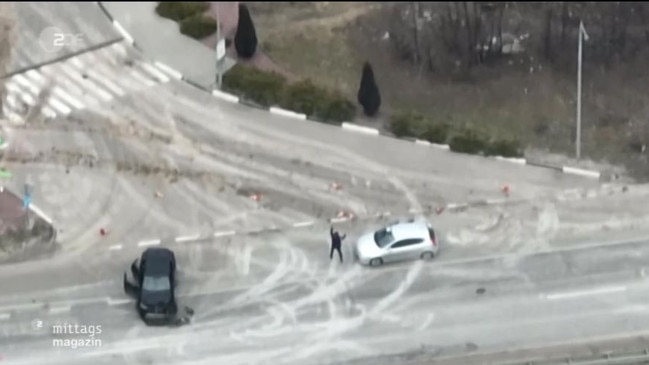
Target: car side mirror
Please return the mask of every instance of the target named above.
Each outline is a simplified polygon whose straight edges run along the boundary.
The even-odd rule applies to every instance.
[[[138,265],[138,259],[134,260],[131,266],[131,272],[135,280],[139,282],[140,278],[140,271]]]

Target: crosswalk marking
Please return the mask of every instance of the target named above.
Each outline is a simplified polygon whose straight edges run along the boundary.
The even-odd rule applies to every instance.
[[[168,77],[151,65],[146,63],[142,63],[142,67],[148,72],[152,75],[156,77],[160,82],[165,83],[171,80]]]
[[[48,65],[13,76],[6,81],[7,88],[6,101],[3,105],[3,110],[14,120],[24,117],[28,107],[35,107],[40,98],[45,99],[40,112],[47,117],[65,116],[76,110],[98,107],[115,99],[148,88],[171,81],[174,76],[158,65],[141,60],[121,42],[110,46],[82,54],[60,62]],[[48,88],[50,92],[46,94],[42,93]]]
[[[52,94],[59,96],[76,109],[84,109],[85,107],[86,106],[77,99],[73,97],[59,86],[55,86],[52,90]]]

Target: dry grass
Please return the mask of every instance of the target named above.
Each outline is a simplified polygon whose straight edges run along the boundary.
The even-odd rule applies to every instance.
[[[276,62],[291,73],[299,77],[310,78],[320,84],[336,88],[351,97],[355,95],[357,86],[360,79],[361,60],[347,42],[345,27],[349,22],[366,13],[376,5],[372,3],[330,2],[316,3],[310,2],[293,4],[285,3],[253,3],[249,4],[256,26],[259,39],[263,50]]]
[[[426,113],[434,119],[480,130],[494,137],[515,137],[535,148],[573,155],[576,106],[576,73],[572,70],[563,73],[551,70],[536,54],[537,47],[530,44],[526,55],[504,61],[498,65],[476,70],[474,79],[461,81],[431,75],[396,59],[390,41],[383,39],[388,29],[379,3],[285,3],[249,3],[263,50],[282,68],[294,76],[311,78],[318,83],[339,89],[355,101],[362,61],[371,60],[382,95],[382,123],[391,110],[405,108]],[[649,128],[645,128],[649,114],[646,98],[646,86],[649,81],[649,73],[644,64],[647,57],[639,57],[635,64],[628,63],[604,72],[585,63],[583,91],[583,109],[582,154],[594,159],[635,165],[636,170],[648,170],[646,159],[638,155],[632,156],[628,146],[631,136],[640,136],[649,143]],[[629,120],[633,120],[637,131],[630,131]]]

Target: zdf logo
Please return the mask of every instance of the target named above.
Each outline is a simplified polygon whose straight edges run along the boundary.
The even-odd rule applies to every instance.
[[[59,28],[54,26],[52,26],[44,29],[39,36],[39,45],[47,52],[54,53],[66,47],[74,48],[79,47],[84,43],[84,39],[83,34],[65,32]]]

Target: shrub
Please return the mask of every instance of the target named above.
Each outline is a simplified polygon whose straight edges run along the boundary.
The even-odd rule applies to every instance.
[[[323,104],[327,102],[328,96],[326,91],[314,85],[311,81],[307,79],[292,84],[287,87],[280,106],[286,109],[311,116],[317,115],[319,111],[323,110]]]
[[[326,122],[337,122],[350,121],[354,117],[356,112],[354,104],[338,93],[334,93],[326,89],[313,84],[309,78],[289,85],[286,89],[280,106],[286,109],[321,119]]]
[[[254,56],[258,43],[256,32],[250,13],[246,5],[239,3],[239,17],[236,34],[234,40],[236,52],[241,58],[248,59]]]
[[[200,40],[209,36],[215,33],[217,25],[215,20],[212,18],[201,14],[197,14],[184,19],[180,23],[180,32],[183,34],[195,39]]]
[[[449,145],[450,150],[456,152],[471,154],[484,154],[488,147],[488,141],[483,137],[474,132],[470,131],[464,131],[464,132],[455,136],[450,140]]]
[[[445,144],[447,141],[450,128],[448,124],[441,123],[437,123],[427,122],[424,131],[419,137],[419,138],[435,144]]]
[[[519,142],[511,140],[498,140],[490,143],[487,147],[485,154],[492,156],[498,156],[514,158],[518,158],[523,157],[524,153],[522,148]]]
[[[176,21],[180,21],[194,15],[201,14],[209,9],[209,2],[159,2],[156,7],[156,11],[159,16]]]
[[[356,114],[356,108],[354,104],[343,96],[336,94],[331,94],[327,104],[323,110],[321,115],[317,115],[321,118],[326,122],[332,121],[335,122],[342,122],[349,121],[353,120]]]
[[[357,95],[357,102],[363,107],[364,115],[371,117],[377,114],[381,104],[381,96],[377,85],[375,79],[372,67],[368,62],[365,62],[363,68],[360,86]]]
[[[280,101],[286,84],[286,80],[283,76],[273,72],[266,72],[250,67],[236,65],[226,73],[223,78],[223,85],[224,89],[231,91],[245,99],[250,100],[267,107],[278,104]]]
[[[423,126],[425,123],[425,118],[421,114],[413,112],[398,112],[391,116],[389,127],[390,131],[397,137],[417,137],[423,133]]]

